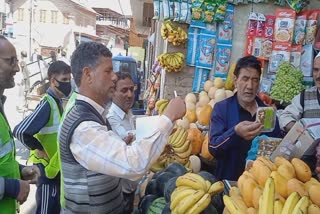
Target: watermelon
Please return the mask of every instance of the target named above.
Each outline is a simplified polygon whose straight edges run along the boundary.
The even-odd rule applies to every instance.
[[[202,212],[201,214],[218,214],[218,212],[216,208],[211,204],[203,211]]]
[[[152,179],[147,185],[145,191],[145,195],[147,195],[151,194],[161,196],[158,191],[157,187],[157,183],[156,179]]]
[[[174,163],[170,163],[164,171],[166,172],[170,172],[176,175],[177,176],[181,176],[187,173],[187,170],[184,165],[181,164],[176,162],[172,162]]]
[[[149,207],[152,205],[153,201],[157,199],[158,197],[158,196],[150,194],[149,195],[145,195],[139,203],[138,208],[141,214],[147,214],[148,212]]]
[[[170,179],[169,179],[165,185],[164,190],[164,195],[166,202],[170,202],[171,198],[171,195],[174,190],[175,190],[176,186],[176,181],[178,177],[174,177]]]
[[[147,214],[161,214],[162,212],[162,211],[166,205],[166,201],[165,201],[164,197],[160,197],[160,198],[155,199],[152,203],[150,207],[149,206]]]
[[[171,214],[170,203],[167,203],[162,211],[162,213],[160,214]]]
[[[212,184],[218,181],[216,177],[212,174],[206,171],[200,171],[198,174],[206,180],[210,181]]]
[[[176,176],[172,173],[168,172],[162,172],[157,178],[156,180],[157,186],[158,195],[162,196],[164,195],[164,191],[165,185],[169,180],[170,179]]]
[[[155,179],[164,171],[162,170],[157,172],[152,176],[152,179]]]

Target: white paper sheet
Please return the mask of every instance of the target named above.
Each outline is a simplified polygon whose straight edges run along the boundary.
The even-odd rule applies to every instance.
[[[149,116],[136,118],[136,138],[137,142],[146,137],[149,137],[155,131],[156,127],[154,124],[158,122],[159,122],[159,117],[158,115],[156,116]]]

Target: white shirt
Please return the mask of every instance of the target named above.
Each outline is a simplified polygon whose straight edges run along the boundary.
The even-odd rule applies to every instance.
[[[75,159],[86,169],[112,176],[126,178],[132,180],[138,180],[150,167],[158,158],[164,149],[169,135],[172,131],[173,125],[170,119],[163,115],[159,119],[154,133],[138,142],[134,142],[130,147],[115,133],[107,129],[107,127],[92,121],[83,121],[74,131],[74,133],[71,139],[70,148]],[[103,118],[106,118],[106,109],[89,98],[79,94],[77,98],[90,104],[101,114]]]

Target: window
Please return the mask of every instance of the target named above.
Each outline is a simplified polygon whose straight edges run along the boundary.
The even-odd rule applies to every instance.
[[[69,24],[69,21],[68,14],[63,14],[63,24]]]
[[[58,15],[58,11],[51,11],[51,23],[57,24],[58,22],[57,21]]]
[[[24,9],[23,8],[19,8],[18,11],[18,21],[24,21]]]
[[[40,20],[38,20],[42,23],[46,23],[46,12],[48,11],[44,10],[40,10]]]
[[[142,25],[146,27],[151,27],[151,22],[154,15],[153,13],[154,9],[153,8],[153,4],[151,3],[144,3],[143,6],[143,21]]]

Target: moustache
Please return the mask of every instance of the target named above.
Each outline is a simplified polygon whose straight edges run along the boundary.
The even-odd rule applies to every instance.
[[[314,80],[316,81],[320,81],[320,77],[319,77]]]

